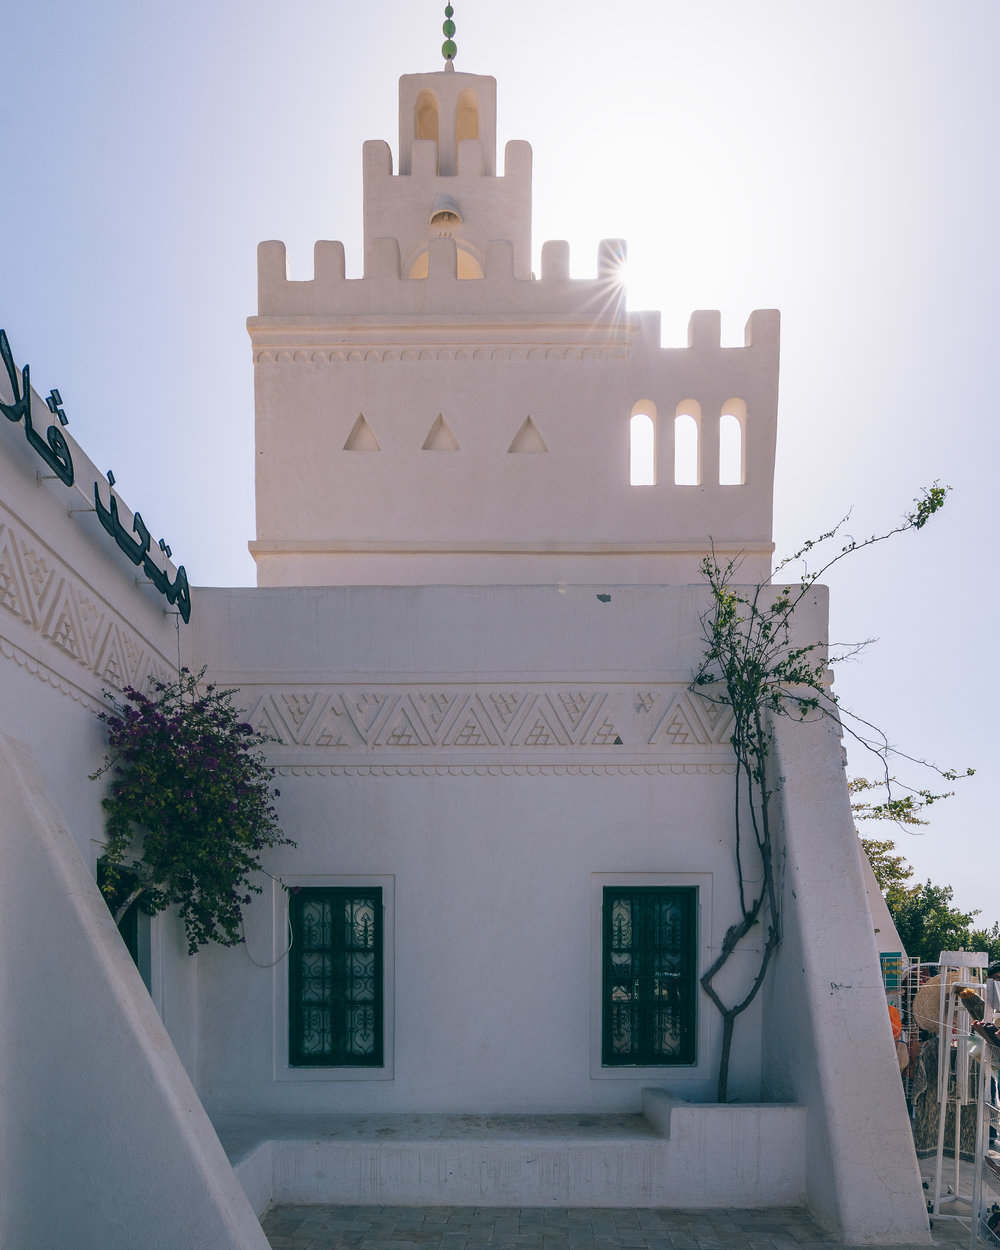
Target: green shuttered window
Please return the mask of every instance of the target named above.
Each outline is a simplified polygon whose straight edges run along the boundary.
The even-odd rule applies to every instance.
[[[693,888],[604,887],[603,900],[602,1064],[613,1066],[661,1066],[691,1064],[695,1059],[697,889]]]
[[[383,962],[383,909],[381,888],[304,888],[290,898],[290,912],[293,940],[290,955],[290,1018],[289,1061],[292,1067],[383,1066],[384,1017]]]

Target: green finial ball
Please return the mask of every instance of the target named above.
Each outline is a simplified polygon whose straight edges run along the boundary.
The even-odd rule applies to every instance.
[[[457,46],[453,39],[456,29],[455,23],[451,20],[455,11],[450,3],[445,6],[445,15],[446,19],[442,27],[446,39],[442,46],[442,53],[446,61],[452,62],[457,53]]]

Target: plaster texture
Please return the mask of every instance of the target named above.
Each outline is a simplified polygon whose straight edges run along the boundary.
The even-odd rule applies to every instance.
[[[250,719],[284,741],[275,748],[282,826],[299,846],[269,855],[267,869],[289,885],[381,882],[392,895],[394,1059],[382,1072],[288,1071],[281,1052],[286,1028],[286,894],[274,886],[271,911],[254,903],[247,916],[248,949],[261,968],[237,951],[200,955],[202,1044],[199,1061],[203,1095],[214,1114],[251,1110],[521,1113],[637,1110],[649,1069],[603,1070],[594,1053],[599,1024],[600,887],[618,882],[697,885],[704,950],[719,944],[735,901],[728,840],[731,775],[723,721],[707,729],[686,690],[705,593],[700,587],[548,587],[362,587],[202,593],[189,636],[216,681],[239,684]],[[700,1006],[698,1063],[669,1071],[666,1078],[695,1100],[710,1097],[719,1042],[713,1015]],[[751,1027],[735,1064],[740,1097],[755,1099],[759,1086],[760,1046]],[[280,646],[283,672],[262,682],[258,656]],[[272,1019],[271,1039],[262,1038],[260,1022]]]
[[[858,849],[868,905],[878,952],[907,955],[885,899],[880,890],[871,864],[859,840]]]
[[[287,996],[283,968],[221,967],[222,953],[206,958],[202,974],[202,1093],[214,1115],[411,1114],[635,1113],[651,1080],[684,1103],[694,1156],[718,1179],[728,1148],[753,1158],[759,1128],[739,1122],[730,1148],[709,1132],[719,1039],[713,1015],[700,1011],[698,1064],[657,1074],[602,1070],[594,1044],[600,885],[619,880],[699,884],[703,967],[710,961],[736,908],[730,838],[732,776],[724,721],[709,730],[686,685],[701,650],[699,619],[708,602],[702,587],[368,587],[204,593],[190,637],[221,682],[240,682],[250,718],[284,740],[273,753],[281,780],[283,825],[300,847],[276,854],[268,868],[290,884],[391,881],[393,914],[392,1066],[369,1075],[288,1071],[280,1056]],[[855,1243],[925,1240],[927,1225],[891,1043],[835,728],[794,725],[782,736],[780,769],[802,780],[781,783],[788,880],[786,940],[775,961],[773,988],[738,1025],[733,1091],[740,1100],[808,1108],[790,1140],[769,1123],[763,1137],[805,1165],[804,1192],[825,1221]],[[426,1202],[434,1192],[477,1198],[454,1179],[453,1146],[385,1154],[373,1132],[343,1200]],[[483,1202],[543,1202],[518,1146],[490,1156],[504,1178],[478,1191]],[[285,936],[285,897],[274,889],[271,914],[251,909],[246,936],[257,962],[280,958]],[[633,1171],[606,1191],[606,1202],[669,1200],[675,1145],[650,1190],[637,1152]],[[328,1143],[289,1167],[298,1175],[340,1173],[341,1147]],[[826,593],[818,587],[798,615],[802,637],[825,637]],[[254,678],[280,641],[281,681]],[[270,1008],[275,1025],[271,1051],[259,1045],[259,1024]],[[501,692],[515,711],[507,728],[494,717]],[[552,1182],[551,1201],[570,1205],[575,1191]],[[258,1021],[255,1053],[238,1049]],[[806,968],[803,940],[821,972]],[[843,905],[828,906],[835,883]]]
[[[778,722],[775,769],[781,781],[784,875],[784,939],[766,989],[763,1088],[772,1098],[792,1098],[808,1106],[809,1199],[813,1210],[848,1242],[859,1244],[927,1241],[929,1236],[925,1206],[890,1029],[886,1026],[886,1004],[847,791],[838,758],[839,736],[832,720],[809,723]]]
[[[107,507],[111,488],[68,429],[63,431],[74,465],[75,482],[70,488],[55,478],[24,437],[23,424],[0,424],[0,730],[24,742],[43,771],[52,801],[66,816],[68,829],[92,876],[106,839],[100,802],[106,782],[87,780],[105,760],[106,736],[96,714],[106,706],[103,690],[119,691],[128,684],[144,689],[149,678],[164,679],[176,670],[178,650],[177,616],[164,614],[167,603],[100,525],[94,506],[94,482],[100,483],[101,497]],[[175,926],[165,917],[151,920],[148,937],[151,948],[150,989],[160,1015],[168,1021],[179,1052],[192,1079],[196,1076],[197,1028],[196,961],[182,957],[185,947]],[[50,418],[44,399],[32,390],[32,413],[39,428]],[[131,532],[135,515],[121,497],[121,484],[115,490],[122,526]],[[6,373],[0,369],[0,399],[9,404],[12,398]],[[178,570],[155,549],[157,559],[173,579]]]
[[[244,1187],[278,1203],[315,1201],[321,1191],[331,1203],[368,1203],[389,1200],[398,1205],[424,1205],[428,1191],[453,1196],[456,1202],[476,1206],[664,1207],[716,1208],[720,1190],[732,1196],[732,1205],[756,1208],[802,1204],[805,1192],[805,1109],[769,1106],[694,1106],[653,1088],[643,1092],[645,1115],[453,1116],[298,1116],[228,1117],[219,1123],[220,1134]]]
[[[0,877],[0,929],[4,950],[2,993],[4,1028],[0,1114],[5,1199],[0,1216],[0,1244],[37,1250],[133,1250],[138,1243],[153,1250],[181,1245],[196,1250],[265,1250],[267,1242],[129,956],[90,872],[52,800],[28,748],[6,736],[0,738],[0,797],[5,867]]]

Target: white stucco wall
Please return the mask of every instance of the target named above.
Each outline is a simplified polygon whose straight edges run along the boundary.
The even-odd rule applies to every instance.
[[[873,869],[859,839],[857,845],[861,867],[865,885],[866,896],[878,952],[902,954],[905,960],[906,953],[885,899],[879,888]]]
[[[68,431],[64,433],[76,476],[72,487],[55,478],[25,437],[24,423],[0,420],[0,733],[18,742],[15,761],[4,759],[0,819],[0,852],[3,858],[4,1018],[8,1021],[0,1134],[4,1141],[8,1230],[4,1246],[134,1245],[143,1209],[118,1188],[156,1195],[156,1185],[141,1169],[158,1166],[155,1146],[147,1150],[144,1136],[175,1112],[177,1126],[193,1116],[190,1078],[197,1078],[197,960],[188,958],[177,918],[167,913],[150,921],[150,1001],[94,885],[95,865],[104,841],[101,781],[88,780],[104,759],[105,735],[96,713],[106,706],[101,692],[173,672],[177,654],[176,617],[164,614],[165,600],[152,586],[137,583],[137,571],[99,522],[92,503],[95,480],[107,505],[108,484]],[[178,1208],[203,1145],[165,1128],[165,1147],[177,1156],[163,1174]],[[32,415],[42,432],[51,419],[43,399],[32,392]],[[7,374],[0,369],[0,400],[12,402]],[[119,518],[130,528],[133,515],[122,501]],[[178,1226],[164,1219],[164,1241]],[[120,1152],[132,1154],[131,1173]]]
[[[591,306],[608,281],[507,279],[490,271],[479,283],[449,278],[423,292],[424,282],[393,277],[332,284],[324,299],[338,298],[337,310],[308,316],[314,304],[282,279],[262,290],[260,315],[250,320],[256,372],[257,538],[252,545],[260,585],[436,583],[518,584],[601,580],[656,583],[695,581],[711,535],[721,559],[742,551],[749,557],[744,576],[763,575],[770,553],[778,340],[778,314],[758,311],[748,323],[748,347],[721,348],[717,314],[696,314],[690,347],[660,348],[658,317],[624,311],[622,288],[605,320]],[[701,417],[701,484],[674,484],[675,410],[696,403]],[[653,414],[656,425],[656,485],[632,486],[629,479],[629,421],[636,405]],[[719,483],[719,425],[732,400],[746,406],[744,485]],[[510,450],[529,415],[546,449],[532,455]],[[457,444],[453,450],[424,449],[440,414]],[[361,415],[380,450],[355,450],[348,444]],[[260,246],[261,271],[284,268],[280,243]],[[281,292],[287,286],[302,303],[283,308]],[[376,311],[365,311],[372,294],[362,286],[378,287]],[[535,312],[531,303],[548,293],[551,306]],[[488,288],[469,309],[469,287]],[[490,308],[488,322],[475,309]]]
[[[766,986],[764,1026],[764,1092],[772,1098],[797,1101],[809,1107],[808,1150],[809,1201],[818,1215],[851,1244],[921,1243],[929,1240],[926,1211],[898,1067],[886,1014],[886,1004],[835,722],[823,719],[803,724],[785,720],[778,722],[774,769],[781,786],[778,796],[782,830],[784,890],[784,939]]]
[[[345,588],[202,592],[190,638],[218,682],[239,684],[251,718],[285,740],[271,752],[278,767],[282,828],[300,844],[268,855],[267,869],[292,885],[386,880],[394,895],[393,1068],[378,1073],[289,1072],[281,1057],[287,1014],[286,967],[256,968],[243,950],[200,956],[201,1090],[211,1110],[483,1111],[638,1110],[641,1086],[655,1081],[695,1101],[714,1097],[719,1031],[709,1004],[701,1000],[698,1061],[695,1067],[613,1072],[594,1062],[596,891],[619,874],[642,874],[647,883],[698,884],[704,916],[700,962],[706,966],[736,911],[731,842],[732,768],[724,719],[710,729],[686,687],[701,650],[699,615],[708,602],[703,587]],[[275,888],[270,909],[256,901],[248,911],[248,952],[260,964],[279,957],[285,945],[285,896]],[[744,1020],[734,1061],[733,1094],[745,1100],[758,1098],[761,1056],[756,1007]],[[529,710],[508,732],[485,712],[498,691]],[[475,714],[484,729],[480,743],[461,745],[463,727]],[[549,742],[528,743],[539,717],[546,717]],[[574,729],[562,699],[588,709]],[[448,707],[435,727],[433,708]]]
[[[75,478],[72,487],[57,479],[25,438],[24,425],[0,421],[0,729],[28,745],[85,863],[93,873],[105,837],[100,802],[106,782],[88,780],[104,759],[107,738],[96,714],[106,705],[102,692],[131,684],[144,688],[149,676],[164,677],[177,670],[177,616],[165,614],[168,604],[101,526],[94,508],[94,483],[99,481],[102,501],[108,506],[109,485],[67,427],[63,434],[71,453]],[[197,961],[178,957],[184,949],[173,917],[161,916],[151,921],[152,968],[151,987],[155,1002],[192,1077],[196,1073]],[[52,419],[43,398],[32,391],[32,417],[41,432]],[[122,524],[131,530],[133,515],[121,496],[126,484],[116,487]],[[0,400],[12,401],[7,373],[0,368]]]
[[[0,1244],[36,1250],[133,1250],[138,1244],[156,1250],[266,1250],[267,1243],[119,935],[87,865],[49,795],[45,779],[25,745],[0,736],[0,820],[5,870],[0,875],[0,936],[4,952],[0,998],[4,1021],[4,1043],[0,1056],[0,1161],[6,1198],[0,1209]]]

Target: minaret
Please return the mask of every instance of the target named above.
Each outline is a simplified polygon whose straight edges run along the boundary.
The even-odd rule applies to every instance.
[[[400,249],[402,275],[408,278],[427,278],[430,241],[451,237],[456,241],[458,278],[482,278],[489,243],[496,238],[511,241],[515,277],[530,279],[531,151],[527,143],[515,140],[506,146],[503,177],[496,177],[496,81],[493,77],[455,72],[452,8],[446,6],[445,71],[404,76],[399,82],[399,177],[393,177],[390,149],[382,140],[364,144],[364,223],[366,272],[372,262],[376,239],[396,238]]]
[[[718,313],[693,314],[687,347],[661,349],[659,314],[629,312],[622,280],[623,243],[607,240],[599,247],[596,278],[570,279],[567,243],[545,243],[538,277],[531,273],[531,150],[522,140],[506,144],[502,175],[496,172],[496,82],[492,77],[456,72],[451,5],[446,8],[444,70],[400,79],[398,173],[383,140],[364,144],[364,277],[347,280],[342,243],[318,242],[312,281],[288,280],[284,244],[269,242],[258,248],[258,315],[248,320],[255,363],[257,538],[251,545],[261,585],[693,582],[704,553],[745,554],[745,576],[762,577],[769,566],[778,361],[778,314],[756,311],[748,322],[745,348],[720,348]],[[631,453],[640,437],[649,450],[646,468],[637,475]],[[720,441],[729,440],[728,473],[720,478]]]

